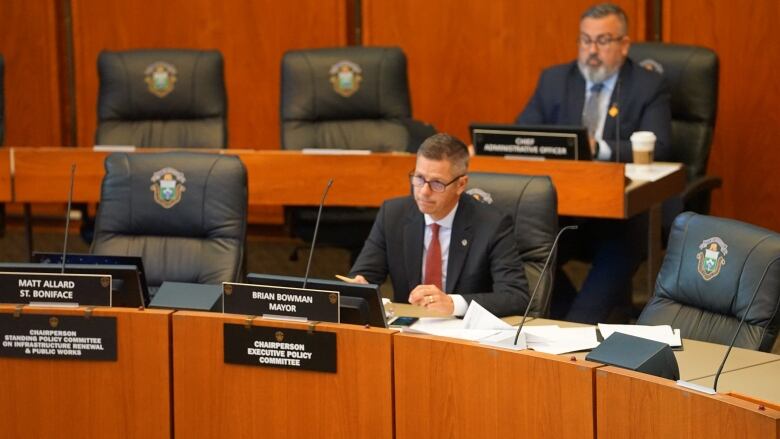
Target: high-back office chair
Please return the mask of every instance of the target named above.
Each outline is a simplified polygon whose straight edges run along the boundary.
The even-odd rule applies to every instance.
[[[550,252],[558,230],[557,193],[549,177],[471,172],[469,176],[468,193],[481,201],[495,206],[510,214],[514,222],[514,232],[517,239],[521,256],[523,260],[531,294],[538,280],[545,262]],[[531,316],[546,317],[549,313],[555,269],[555,257],[553,256],[529,312]]]
[[[657,71],[664,76],[671,89],[671,103],[672,125],[671,138],[673,160],[685,164],[688,178],[688,183],[677,204],[676,210],[672,205],[667,205],[666,225],[683,209],[705,214],[709,212],[711,191],[722,185],[722,180],[718,177],[707,175],[707,166],[713,135],[717,111],[719,66],[718,58],[714,51],[703,47],[662,43],[635,43],[630,46],[629,56],[639,64],[648,69]]]
[[[105,161],[106,174],[102,183],[101,200],[91,252],[101,254],[142,256],[149,286],[158,286],[164,281],[216,284],[225,281],[238,281],[243,276],[242,267],[245,246],[247,203],[247,177],[245,168],[236,156],[187,152],[112,154]]]
[[[157,49],[153,50],[101,51],[98,60],[100,86],[98,104],[98,125],[95,140],[96,144],[109,145],[132,145],[140,147],[184,147],[225,148],[227,144],[227,108],[222,56],[219,51],[209,51],[174,49]]]
[[[400,48],[384,47],[345,47],[335,48],[289,51],[282,59],[281,122],[281,140],[283,149],[298,150],[309,148],[364,149],[375,151],[415,151],[425,138],[435,133],[434,127],[412,119],[405,55]],[[348,248],[355,258],[367,237],[376,214],[377,209],[325,208],[317,242]],[[316,209],[288,209],[288,220],[294,235],[310,241],[313,233]],[[335,184],[360,185],[360,182],[335,182]]]
[[[771,350],[780,329],[780,234],[738,221],[685,212],[677,217],[674,221],[665,258],[656,282],[655,293],[641,314],[637,323],[649,325],[668,324],[681,329],[681,337],[729,345],[741,318],[745,317],[745,324],[736,340],[736,346],[765,351]],[[748,311],[748,307],[754,292],[757,296]]]

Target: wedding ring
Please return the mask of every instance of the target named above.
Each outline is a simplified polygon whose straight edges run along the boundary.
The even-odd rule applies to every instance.
[[[435,301],[434,300],[433,296],[429,296],[431,295],[427,296],[426,295],[428,303],[431,304]]]

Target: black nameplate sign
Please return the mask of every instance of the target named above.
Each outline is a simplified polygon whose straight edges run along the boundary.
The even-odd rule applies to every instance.
[[[517,156],[522,156],[543,159],[555,159],[580,160],[579,153],[582,148],[578,143],[578,137],[576,133],[558,132],[512,131],[498,131],[475,129],[473,133],[475,147],[478,155]]]
[[[12,314],[0,314],[0,357],[7,357],[37,359],[54,359],[104,361],[117,361],[117,330],[115,317],[92,317],[65,315],[53,315],[23,314],[17,317]]]
[[[248,327],[244,325],[225,323],[224,328],[224,363],[315,371],[337,373],[337,351],[336,334],[328,332],[311,332],[304,330],[254,326]]]
[[[89,306],[112,306],[112,301],[111,289],[112,279],[110,275],[82,274],[31,273],[20,272],[0,272],[0,303],[33,304],[63,304]]]
[[[314,321],[339,322],[340,317],[339,300],[339,293],[335,291],[320,290],[235,283],[223,283],[223,312],[256,315],[286,317]]]

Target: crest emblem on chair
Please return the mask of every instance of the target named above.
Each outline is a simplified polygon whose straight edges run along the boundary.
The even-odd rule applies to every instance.
[[[338,62],[331,67],[329,72],[330,76],[330,81],[335,92],[344,97],[349,97],[358,91],[362,80],[362,70],[360,66],[350,61],[343,60]]]
[[[149,92],[161,98],[163,98],[174,90],[174,85],[177,80],[177,71],[174,66],[165,62],[159,61],[148,65],[144,73]]]
[[[647,70],[656,72],[663,75],[664,71],[662,64],[655,60],[651,58],[647,58],[639,62],[640,66]]]
[[[715,277],[719,274],[722,267],[726,263],[725,258],[728,246],[718,236],[704,240],[699,247],[699,251],[696,256],[698,263],[698,271],[704,280],[708,281]]]
[[[182,197],[182,193],[187,189],[184,185],[186,179],[183,173],[171,167],[167,167],[155,172],[151,178],[152,184],[150,188],[154,195],[154,201],[162,207],[167,209],[172,207],[178,203]]]
[[[478,201],[485,204],[489,205],[493,203],[492,195],[480,188],[472,188],[468,190],[467,189],[466,193],[471,196]]]

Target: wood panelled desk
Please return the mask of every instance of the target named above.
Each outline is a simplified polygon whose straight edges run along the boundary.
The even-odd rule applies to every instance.
[[[11,179],[10,150],[9,148],[0,148],[0,202],[10,202],[13,198]]]
[[[178,438],[245,438],[252,437],[275,438],[366,438],[389,439],[393,437],[393,352],[391,335],[396,331],[386,329],[324,323],[317,324],[314,331],[335,333],[337,337],[337,373],[331,373],[229,364],[224,363],[224,323],[247,324],[246,316],[196,312],[178,312],[173,315],[173,380],[175,433]],[[273,321],[259,318],[252,321],[251,325],[307,330],[309,323]]]
[[[368,155],[344,155],[306,154],[290,151],[243,150],[230,149],[211,151],[239,156],[247,167],[250,205],[318,205],[327,179],[335,179],[325,204],[331,206],[379,206],[384,200],[409,193],[408,172],[414,168],[415,155],[403,153],[376,153]],[[626,218],[649,209],[682,190],[686,181],[683,169],[654,182],[636,181],[626,183],[624,164],[595,162],[511,160],[493,157],[474,157],[470,166],[471,171],[549,175],[557,189],[559,215],[608,218]],[[71,163],[77,164],[74,202],[99,202],[100,186],[104,172],[103,161],[109,153],[96,151],[91,148],[25,147],[0,148],[0,167],[4,166],[1,157],[10,153],[10,174],[13,180],[13,201],[21,203],[52,203],[67,201]],[[142,151],[162,151],[150,149]]]
[[[0,358],[0,437],[7,438],[152,438],[170,438],[172,430],[171,417],[172,413],[170,353],[170,310],[138,310],[126,308],[95,308],[92,315],[97,317],[114,316],[117,320],[117,361],[91,361]],[[59,315],[85,315],[85,309],[25,307],[20,318],[28,314]],[[13,314],[15,307],[11,305],[0,305],[0,313]]]

